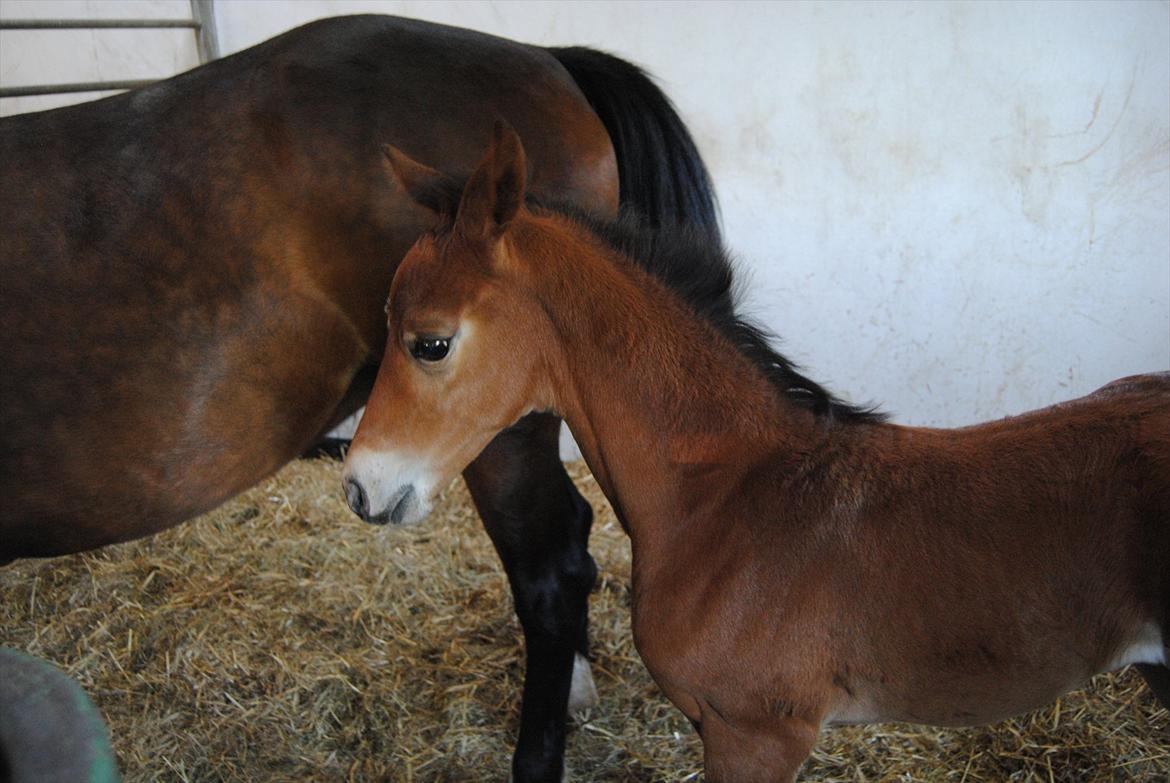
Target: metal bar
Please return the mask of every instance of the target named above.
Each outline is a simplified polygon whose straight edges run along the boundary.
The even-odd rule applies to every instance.
[[[4,98],[65,93],[122,90],[133,89],[156,83],[157,79],[147,79],[143,80],[128,80],[97,82],[11,87],[0,87],[0,98]]]
[[[192,19],[153,19],[88,20],[84,19],[0,20],[0,30],[60,30],[85,29],[194,29],[201,64],[220,57],[215,21],[213,0],[190,0]],[[6,98],[84,92],[109,91],[134,89],[156,83],[157,79],[140,79],[10,87],[0,87],[0,98]]]
[[[209,62],[220,57],[217,30],[215,20],[213,0],[191,0],[191,5],[193,20],[197,23],[196,36],[201,64]]]
[[[70,19],[66,20],[48,19],[22,19],[13,20],[0,20],[0,30],[51,30],[74,29],[155,29],[180,28],[199,29],[200,23],[195,19],[126,19],[112,20],[90,19]]]

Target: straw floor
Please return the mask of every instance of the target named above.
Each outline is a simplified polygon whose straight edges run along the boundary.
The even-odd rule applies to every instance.
[[[0,642],[49,659],[76,678],[94,698],[110,726],[123,774],[128,781],[503,781],[517,722],[523,652],[506,582],[460,481],[450,487],[427,525],[405,529],[374,529],[353,517],[340,501],[338,463],[323,460],[298,463],[209,515],[153,538],[79,556],[16,563],[0,570]],[[1170,718],[1133,672],[1097,678],[1087,689],[1029,716],[985,729],[943,730],[897,725],[830,730],[825,733],[801,781],[1167,781],[1170,768]],[[602,570],[591,605],[594,669],[602,703],[572,723],[567,755],[572,781],[700,780],[701,746],[687,722],[657,693],[629,640],[629,546],[586,470],[579,466],[572,471],[598,512],[591,548]]]

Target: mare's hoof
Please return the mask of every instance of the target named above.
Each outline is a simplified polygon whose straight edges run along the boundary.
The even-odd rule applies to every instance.
[[[561,783],[571,783],[571,778],[567,765],[561,775]],[[507,783],[516,783],[515,775],[510,771],[507,778]]]

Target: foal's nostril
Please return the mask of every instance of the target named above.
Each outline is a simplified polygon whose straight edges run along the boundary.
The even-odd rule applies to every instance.
[[[347,479],[345,483],[345,491],[348,504],[355,514],[367,521],[369,517],[369,506],[367,496],[360,484],[352,479]]]

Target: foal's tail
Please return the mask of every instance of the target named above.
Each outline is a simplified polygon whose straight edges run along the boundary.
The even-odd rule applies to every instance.
[[[615,150],[620,180],[620,202],[623,207],[631,207],[654,225],[689,225],[701,229],[717,240],[720,234],[715,196],[708,172],[689,132],[668,98],[641,68],[614,56],[586,47],[548,48],[548,50],[570,74],[606,127]]]

